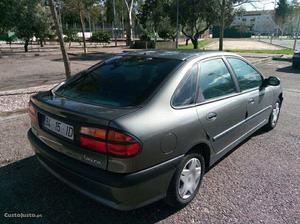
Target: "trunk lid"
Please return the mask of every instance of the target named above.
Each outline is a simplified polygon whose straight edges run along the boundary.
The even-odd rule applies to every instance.
[[[31,100],[37,108],[39,123],[37,129],[37,135],[42,141],[53,149],[75,159],[79,160],[83,162],[102,169],[107,169],[107,163],[108,157],[107,155],[96,152],[80,147],[79,140],[79,131],[81,126],[105,128],[108,128],[110,121],[137,110],[139,108],[110,108],[97,105],[93,105],[53,95],[50,90],[46,92],[41,92],[31,98]],[[74,139],[72,140],[50,131],[44,127],[45,117],[49,117],[74,127]]]

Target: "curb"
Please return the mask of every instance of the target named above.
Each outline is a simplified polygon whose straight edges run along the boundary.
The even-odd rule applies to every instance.
[[[283,57],[274,57],[276,56],[272,57],[272,60],[279,61],[283,61],[292,62],[292,58],[290,56],[289,58]]]
[[[254,64],[258,64],[268,61],[272,59],[272,57],[268,57],[266,58],[260,59],[253,62],[251,63]]]
[[[43,91],[48,90],[52,88],[59,83],[53,83],[55,84],[51,84],[36,86],[25,88],[10,90],[8,90],[0,91],[0,97],[3,96],[10,96],[19,95],[32,94],[36,93],[40,91]]]
[[[23,109],[19,109],[11,111],[1,112],[0,110],[0,118],[6,117],[17,114],[22,114],[27,113],[27,108],[21,108]]]

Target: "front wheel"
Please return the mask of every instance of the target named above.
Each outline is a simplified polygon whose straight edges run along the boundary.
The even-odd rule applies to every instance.
[[[193,200],[196,195],[201,184],[205,169],[203,157],[199,154],[195,153],[191,153],[186,155],[178,166],[171,182],[167,193],[166,202],[170,205],[178,208],[183,207]]]
[[[266,130],[268,131],[274,129],[276,126],[279,118],[281,106],[281,103],[279,99],[273,106],[271,114],[269,118],[269,121],[265,127]]]

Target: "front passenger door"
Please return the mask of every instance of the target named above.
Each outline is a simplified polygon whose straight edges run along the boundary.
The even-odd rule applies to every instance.
[[[271,87],[260,88],[263,80],[262,75],[258,71],[245,61],[239,58],[233,57],[228,57],[227,60],[231,66],[237,78],[240,88],[241,93],[245,96],[245,98],[247,105],[246,117],[246,121],[245,125],[247,130],[255,129],[257,127],[262,125],[267,122],[272,109],[272,105],[270,104],[272,101],[272,92]]]

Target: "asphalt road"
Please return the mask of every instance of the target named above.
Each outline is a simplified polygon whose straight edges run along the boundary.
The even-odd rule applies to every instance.
[[[9,56],[6,58],[0,58],[0,91],[3,91],[43,85],[57,83],[65,79],[64,70],[64,65],[62,62],[60,53],[55,53],[57,54],[52,54],[40,56],[35,57],[32,55],[28,57],[17,57]],[[112,53],[102,53],[92,54],[84,57],[82,56],[74,56],[70,55],[71,72],[74,74],[87,68],[99,62],[105,58],[110,57]],[[124,49],[120,49],[120,51]]]
[[[73,190],[63,184],[41,167],[34,156],[26,139],[26,132],[29,127],[28,115],[17,115],[6,118],[0,118],[0,223],[90,223],[153,223],[157,222],[166,223],[280,223],[300,223],[300,217],[300,111],[300,71],[292,70],[289,62],[269,61],[257,66],[266,74],[276,75],[281,78],[284,90],[284,100],[280,120],[277,127],[272,131],[267,133],[259,131],[225,157],[205,175],[200,191],[195,200],[188,206],[178,211],[168,207],[161,201],[137,210],[128,212],[120,212],[101,205]],[[4,218],[5,213],[28,213],[41,214],[42,218]]]

